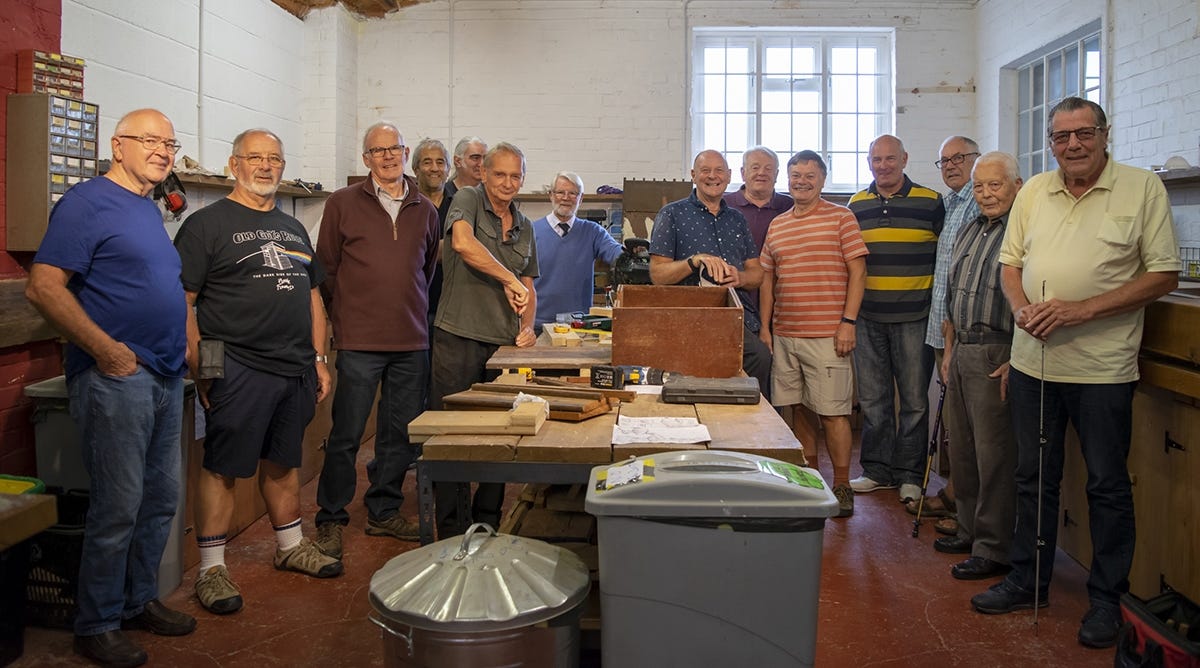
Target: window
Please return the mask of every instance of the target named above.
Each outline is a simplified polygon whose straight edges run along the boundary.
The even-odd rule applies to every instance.
[[[1013,69],[1017,70],[1017,108],[1018,116],[1017,157],[1021,172],[1026,177],[1057,168],[1046,134],[1048,112],[1058,102],[1067,97],[1079,96],[1102,105],[1101,76],[1100,27],[1098,20],[1058,42],[1019,60]]]
[[[826,190],[854,192],[872,181],[866,158],[869,142],[880,134],[892,132],[893,113],[890,30],[871,31],[754,29],[698,29],[694,30],[691,105],[691,156],[705,149],[721,150],[738,180],[743,151],[753,145],[764,145],[779,153],[781,168],[777,189],[787,192],[785,163],[794,153],[808,148],[823,155],[830,169]]]

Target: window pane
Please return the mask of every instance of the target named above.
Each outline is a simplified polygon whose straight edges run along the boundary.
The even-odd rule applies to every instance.
[[[861,111],[868,111],[876,109],[876,91],[879,80],[875,77],[865,77],[858,77],[858,90],[857,109]]]
[[[727,72],[731,73],[744,74],[752,72],[751,65],[751,55],[749,49],[743,47],[727,48],[726,55],[726,62]]]
[[[725,72],[725,51],[724,47],[706,47],[703,51],[703,68],[705,73],[717,74]]]
[[[699,148],[718,149],[723,149],[725,146],[725,138],[724,117],[720,114],[704,114],[699,117],[703,124],[702,133],[704,144]]]
[[[811,47],[797,47],[792,50],[792,58],[793,56],[792,69],[793,73],[800,74],[814,74],[819,72],[815,59],[815,50]]]
[[[860,48],[858,51],[858,72],[861,74],[877,74],[877,50],[874,48]]]
[[[792,141],[791,134],[791,114],[763,114],[761,118],[761,137],[759,143],[766,145],[790,145]]]
[[[730,152],[724,153],[732,175],[732,180],[737,181],[741,180],[740,173],[743,163],[743,152],[739,151],[732,151]]]
[[[1032,150],[1031,145],[1031,138],[1030,115],[1030,111],[1023,111],[1019,114],[1018,127],[1018,152],[1021,154],[1027,154]]]
[[[754,107],[751,98],[751,77],[731,75],[726,78],[726,111],[733,112],[742,112],[751,111]]]
[[[1078,95],[1081,90],[1080,82],[1079,63],[1079,50],[1077,45],[1073,45],[1064,52],[1064,79],[1065,85],[1064,96]]]
[[[1060,100],[1064,97],[1063,74],[1062,57],[1060,52],[1050,56],[1047,60],[1048,103],[1054,103]]]
[[[857,189],[859,184],[869,182],[870,178],[864,173],[861,180],[858,171],[860,165],[865,165],[865,156],[855,153],[833,153],[828,158],[829,175],[828,184],[840,184],[843,188],[847,187]]]
[[[860,115],[858,122],[858,139],[857,150],[865,155],[869,150],[870,143],[876,137],[885,133],[880,127],[880,116],[872,115]]]
[[[1035,150],[1045,147],[1045,136],[1047,133],[1047,127],[1043,121],[1044,108],[1037,108],[1032,110],[1031,125],[1031,145]]]
[[[819,114],[797,114],[792,116],[792,141],[790,154],[806,149],[820,151],[823,147],[821,146],[820,119]]]
[[[830,69],[831,73],[852,74],[857,71],[857,63],[858,49],[851,47],[835,47],[831,49]]]
[[[831,125],[831,141],[830,148],[834,151],[856,151],[860,145],[858,133],[858,116],[850,114],[833,114],[830,119]]]
[[[1018,74],[1018,109],[1025,110],[1029,108],[1030,104],[1030,68],[1021,68]]]
[[[763,76],[763,90],[761,100],[761,111],[765,113],[778,112],[790,112],[792,103],[791,82],[790,76]]]
[[[763,72],[770,74],[788,74],[792,72],[792,58],[793,50],[789,47],[768,47],[766,50],[765,62]]]
[[[846,75],[835,75],[830,77],[831,81],[831,94],[829,107],[832,112],[856,112],[859,108],[856,87],[858,77]]]
[[[1100,85],[1101,67],[1101,61],[1099,47],[1099,37],[1096,36],[1084,41],[1084,66],[1085,88],[1092,88]]]
[[[1033,79],[1032,83],[1033,105],[1040,105],[1045,104],[1044,97],[1044,64],[1040,62],[1033,65]]]
[[[792,112],[819,113],[821,105],[821,98],[819,92],[810,90],[800,90],[793,93],[792,100]]]
[[[1030,175],[1034,175],[1042,172],[1042,155],[1040,151],[1031,155],[1031,160]]]
[[[732,151],[743,151],[754,143],[751,132],[752,125],[749,114],[728,114],[726,118],[726,140],[725,149]]]
[[[726,108],[725,99],[725,77],[721,75],[707,75],[702,77],[703,93],[703,109],[707,111],[722,111]]]

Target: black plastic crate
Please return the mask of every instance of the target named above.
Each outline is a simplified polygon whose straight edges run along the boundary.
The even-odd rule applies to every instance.
[[[77,591],[84,536],[84,528],[89,500],[87,490],[64,490],[49,488],[57,497],[59,523],[30,539],[29,570],[26,585],[26,622],[31,625],[68,629],[72,628],[77,610]]]

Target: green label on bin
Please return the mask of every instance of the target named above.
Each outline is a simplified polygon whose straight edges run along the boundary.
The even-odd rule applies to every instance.
[[[800,467],[792,464],[774,461],[759,461],[761,471],[777,476],[795,485],[816,489],[824,489],[824,484],[821,478],[813,475]]]

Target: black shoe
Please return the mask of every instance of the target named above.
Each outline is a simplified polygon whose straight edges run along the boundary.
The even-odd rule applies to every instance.
[[[142,612],[133,617],[122,620],[122,628],[144,630],[148,631],[157,635],[170,636],[182,636],[192,633],[196,627],[196,622],[195,618],[185,613],[168,608],[156,599],[145,604]]]
[[[1007,580],[1003,580],[993,585],[986,591],[972,597],[971,603],[976,612],[984,614],[1005,614],[1019,610],[1034,609],[1034,593],[1023,591],[1012,585]],[[1042,595],[1037,602],[1037,607],[1044,608],[1048,606],[1048,596]]]
[[[951,567],[950,573],[954,578],[962,580],[979,580],[1007,574],[1011,570],[1011,566],[982,557],[972,556],[967,559]]]
[[[76,653],[98,663],[108,666],[130,668],[144,664],[148,658],[146,652],[136,645],[120,630],[110,630],[97,635],[75,636],[73,646]]]
[[[1115,645],[1120,624],[1120,617],[1118,609],[1093,605],[1081,620],[1081,625],[1077,637],[1080,644],[1086,647],[1100,649],[1109,648]]]
[[[951,537],[943,537],[935,539],[933,546],[936,551],[949,554],[970,554],[973,541],[956,536]]]

